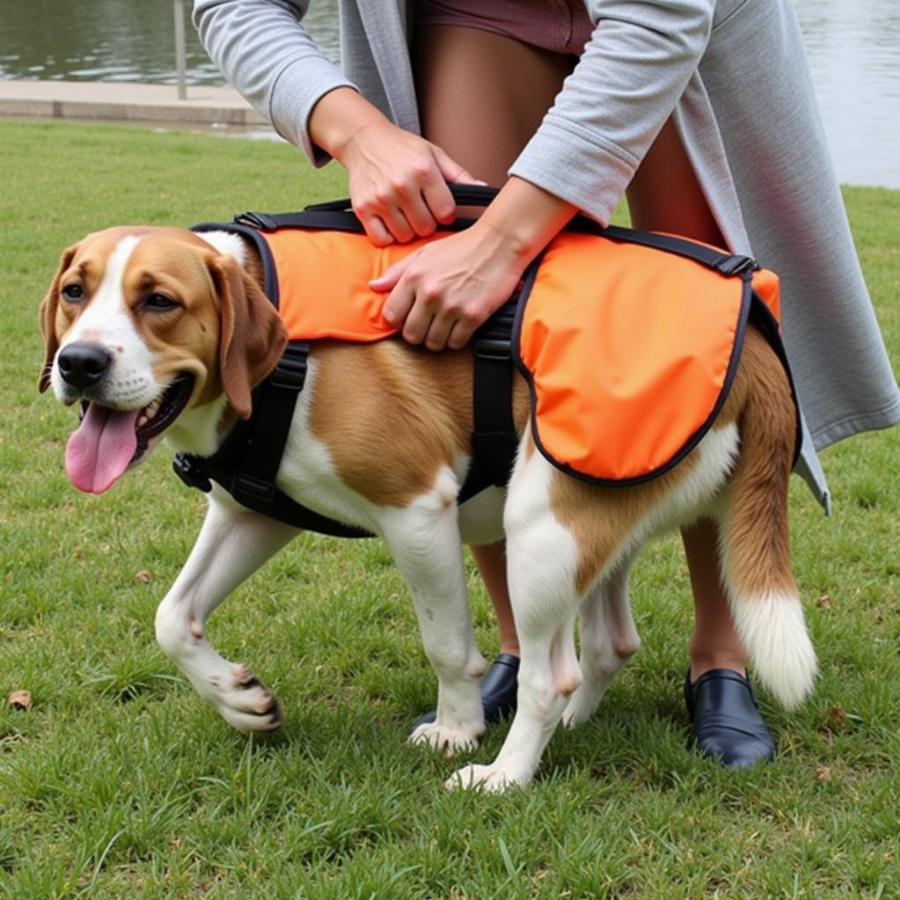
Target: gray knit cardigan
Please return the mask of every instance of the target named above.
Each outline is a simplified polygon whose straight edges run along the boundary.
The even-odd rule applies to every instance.
[[[592,20],[600,25],[539,128],[509,171],[571,202],[605,225],[658,131],[672,115],[720,229],[734,252],[750,253],[781,276],[784,336],[804,418],[804,443],[798,469],[827,511],[830,503],[825,477],[815,451],[859,431],[883,428],[900,421],[900,397],[861,272],[818,113],[798,26],[790,0],[585,0]],[[316,100],[339,85],[355,87],[403,129],[420,130],[408,47],[414,0],[341,0],[342,72],[326,58],[299,23],[309,0],[195,0],[194,19],[205,47],[229,81],[291,141],[318,165],[328,160],[310,141],[306,123]]]

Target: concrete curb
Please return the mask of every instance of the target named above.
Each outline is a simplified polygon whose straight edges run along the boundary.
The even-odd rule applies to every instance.
[[[235,91],[229,88],[206,86],[189,87],[187,99],[178,101],[175,86],[128,83],[8,80],[0,79],[0,116],[9,116],[182,124],[222,124],[234,126],[269,126],[267,120],[255,110]]]

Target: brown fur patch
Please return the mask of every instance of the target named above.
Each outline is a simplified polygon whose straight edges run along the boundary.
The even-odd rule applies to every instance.
[[[433,352],[407,345],[398,339],[363,346],[322,341],[312,350],[318,367],[310,424],[313,434],[330,448],[339,476],[347,485],[376,504],[403,507],[433,486],[440,468],[453,465],[460,454],[471,454],[473,361],[470,350]],[[517,377],[514,386],[514,418],[519,432],[527,425],[528,399],[525,383]]]
[[[795,412],[788,377],[771,348],[757,332],[748,330],[741,362],[743,396],[735,398],[735,409],[741,436],[741,453],[731,480],[728,512],[725,517],[723,538],[727,547],[727,559],[732,588],[745,598],[759,597],[771,592],[796,595],[796,585],[791,567],[788,512],[788,489],[796,438]]]

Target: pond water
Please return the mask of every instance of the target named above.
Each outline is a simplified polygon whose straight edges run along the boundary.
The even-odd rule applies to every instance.
[[[841,182],[858,184],[879,184],[900,189],[900,0],[795,0],[826,128]],[[81,0],[77,3],[60,0],[0,0],[0,78],[57,79],[175,83],[173,0]],[[328,55],[338,59],[337,0],[312,0],[306,24]],[[192,28],[188,26],[188,84],[222,84],[221,77],[202,49]]]

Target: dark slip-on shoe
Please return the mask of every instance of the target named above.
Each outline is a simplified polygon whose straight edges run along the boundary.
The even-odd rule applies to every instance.
[[[496,722],[515,711],[517,696],[517,678],[520,660],[514,655],[501,653],[494,660],[481,682],[480,691],[486,724]],[[436,711],[430,711],[415,721],[412,726],[413,732],[419,725],[428,724],[436,720]]]
[[[702,755],[718,760],[725,768],[738,769],[747,767],[761,761],[772,761],[776,751],[775,742],[760,714],[749,680],[733,670],[715,669],[705,672],[692,685],[689,668],[685,680],[685,697],[688,713],[692,721],[695,742]]]

